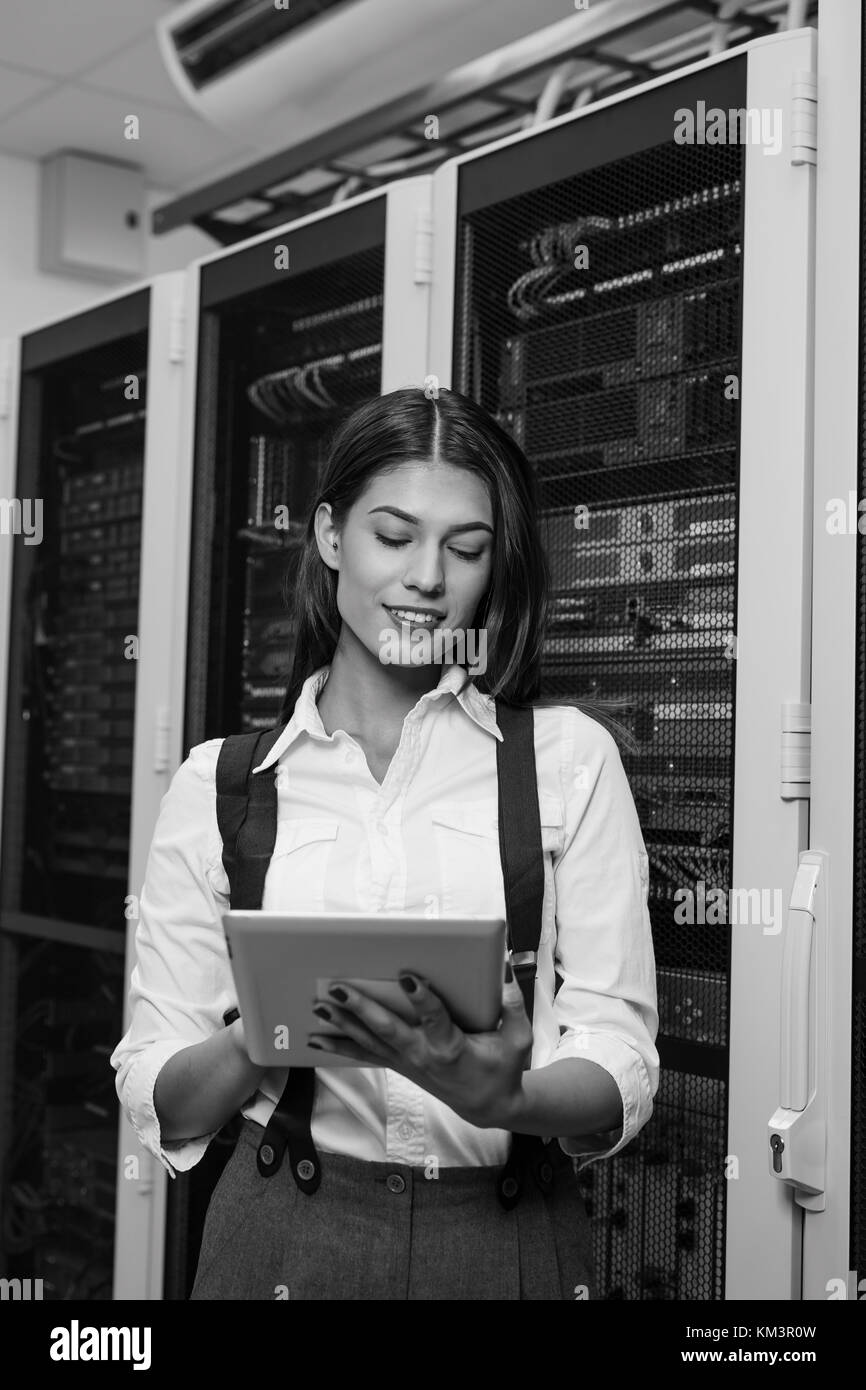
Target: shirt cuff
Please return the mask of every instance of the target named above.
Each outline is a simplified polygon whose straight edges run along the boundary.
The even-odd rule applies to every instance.
[[[576,1166],[578,1172],[592,1162],[613,1156],[633,1140],[649,1119],[653,1110],[653,1095],[646,1067],[640,1055],[621,1038],[608,1033],[595,1033],[588,1030],[570,1030],[561,1037],[551,1061],[574,1057],[594,1062],[610,1074],[620,1093],[623,1109],[623,1123],[617,1130],[572,1136],[558,1136],[559,1145],[567,1155],[578,1160]]]
[[[153,1043],[133,1064],[128,1074],[122,1099],[132,1126],[142,1146],[160,1160],[171,1177],[188,1170],[199,1162],[217,1131],[193,1139],[161,1142],[160,1123],[155,1110],[153,1095],[158,1074],[167,1061],[178,1052],[191,1045],[189,1040],[176,1039]]]

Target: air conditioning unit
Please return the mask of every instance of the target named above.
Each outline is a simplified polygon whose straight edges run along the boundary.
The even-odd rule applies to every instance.
[[[294,145],[433,82],[464,64],[564,18],[563,0],[374,0],[187,0],[157,22],[157,32],[165,64],[181,94],[198,115],[247,143],[270,147]]]

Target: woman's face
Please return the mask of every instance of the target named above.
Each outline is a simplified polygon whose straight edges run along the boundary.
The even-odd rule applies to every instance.
[[[405,635],[407,648],[419,630],[434,631],[434,627],[467,630],[488,587],[492,570],[493,516],[486,485],[478,475],[445,463],[409,462],[374,478],[349,513],[341,533],[333,527],[328,503],[319,505],[315,530],[322,559],[338,572],[337,605],[343,622],[367,650],[383,661],[383,650],[393,654],[395,640]],[[435,621],[428,626],[419,615],[407,626],[394,610],[409,612],[420,609],[434,610]]]

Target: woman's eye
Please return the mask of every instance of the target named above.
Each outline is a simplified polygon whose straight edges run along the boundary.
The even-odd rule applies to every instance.
[[[400,547],[409,543],[407,539],[395,539],[386,537],[378,533],[374,533],[376,537],[379,541],[387,546],[394,547]],[[465,560],[473,562],[480,560],[482,556],[483,552],[467,552],[452,548],[454,554]]]

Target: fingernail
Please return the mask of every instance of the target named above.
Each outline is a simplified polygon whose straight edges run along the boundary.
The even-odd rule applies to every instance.
[[[505,979],[506,983],[511,983],[514,979],[512,969],[509,962],[506,961],[505,968]]]
[[[400,976],[400,982],[406,992],[413,993],[417,991],[417,985],[415,981],[411,976],[405,975]]]
[[[322,1005],[318,1005],[313,1009],[313,1013],[317,1016],[327,1021],[331,1021],[331,1014],[327,1007]]]
[[[348,995],[345,990],[338,986],[331,986],[328,991],[331,996],[339,1002],[343,1003],[348,1000]]]

